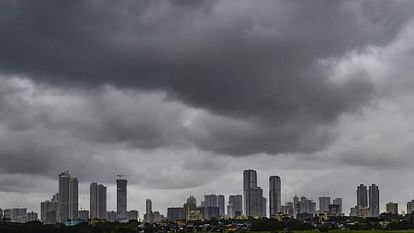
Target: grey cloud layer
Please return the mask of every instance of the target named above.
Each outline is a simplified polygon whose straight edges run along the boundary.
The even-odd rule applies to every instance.
[[[127,87],[148,91],[161,91],[167,94],[166,98],[177,100],[187,105],[206,110],[225,120],[211,125],[206,134],[199,134],[191,140],[201,148],[228,154],[241,154],[295,152],[311,152],[322,149],[333,137],[327,128],[343,113],[356,110],[372,98],[374,88],[369,78],[363,77],[337,83],[330,80],[328,71],[331,67],[318,61],[329,58],[336,59],[351,50],[359,50],[372,45],[382,46],[392,40],[405,24],[411,15],[414,3],[410,1],[393,4],[386,1],[315,1],[308,3],[289,1],[265,1],[253,4],[249,1],[202,1],[190,4],[184,1],[122,1],[117,3],[106,1],[56,3],[55,1],[2,1],[0,7],[0,22],[2,33],[0,40],[0,71],[10,74],[23,74],[35,80],[58,85],[86,86],[90,87],[111,84],[121,88]],[[156,125],[141,125],[140,132],[131,132],[129,123],[132,114],[136,117],[147,117],[146,113],[129,112],[119,119],[120,110],[126,109],[112,107],[105,112],[98,102],[94,114],[100,111],[113,118],[108,123],[114,131],[110,130],[119,141],[128,141],[132,138],[139,147],[155,147],[162,143],[171,144],[159,135],[166,122]],[[96,129],[92,134],[103,135],[109,134]],[[89,129],[95,124],[92,120],[85,127]]]

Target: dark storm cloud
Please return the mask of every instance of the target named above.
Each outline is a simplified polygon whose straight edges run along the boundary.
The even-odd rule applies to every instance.
[[[259,2],[243,1],[202,1],[198,2],[178,1],[87,1],[69,1],[65,2],[47,1],[1,1],[0,6],[0,71],[9,74],[23,74],[33,79],[52,84],[95,87],[106,84],[149,91],[161,91],[167,93],[167,97],[223,117],[222,121],[197,121],[206,132],[193,132],[189,141],[202,149],[231,154],[273,153],[302,151],[311,152],[320,149],[332,139],[332,134],[327,129],[342,112],[354,111],[372,98],[374,88],[368,76],[336,83],[328,77],[330,66],[319,62],[323,59],[337,59],[352,50],[360,50],[368,46],[387,44],[400,31],[411,15],[414,5],[412,1],[402,1],[396,4],[385,1],[263,1]],[[86,135],[104,135],[98,140],[133,141],[137,147],[153,147],[175,144],[161,135],[167,126],[152,124],[137,125],[127,117],[117,118],[123,108],[98,106],[91,115],[105,113],[108,127],[99,124],[93,129],[95,122],[76,128]]]

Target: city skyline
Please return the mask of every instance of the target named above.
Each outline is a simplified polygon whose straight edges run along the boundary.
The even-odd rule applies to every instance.
[[[247,169],[242,172],[243,184],[243,195],[236,194],[228,196],[228,206],[225,210],[225,194],[212,194],[204,195],[204,199],[198,202],[194,196],[190,195],[182,207],[167,207],[167,216],[152,208],[152,200],[148,198],[145,201],[145,213],[143,217],[144,222],[152,223],[166,220],[173,221],[183,219],[190,221],[215,218],[236,217],[240,216],[249,217],[277,217],[286,216],[303,219],[318,215],[325,216],[344,216],[343,207],[343,198],[337,197],[332,200],[330,196],[319,196],[319,208],[317,209],[317,203],[311,198],[295,195],[292,200],[278,207],[277,199],[282,190],[280,176],[269,176],[269,199],[277,198],[269,203],[269,215],[262,211],[266,209],[266,198],[257,182],[257,170]],[[59,192],[53,195],[51,199],[41,203],[40,219],[35,211],[27,212],[27,208],[15,208],[0,210],[0,215],[9,221],[24,223],[30,221],[40,220],[44,223],[59,223],[71,224],[64,219],[78,223],[90,219],[99,219],[113,222],[115,221],[126,222],[130,220],[140,220],[139,210],[130,210],[126,209],[127,197],[127,184],[126,175],[117,175],[117,211],[106,211],[107,202],[106,186],[94,182],[90,183],[90,210],[79,209],[78,200],[78,180],[67,171],[59,173],[58,180]],[[370,185],[367,192],[367,186],[361,184],[356,187],[356,206],[351,208],[349,216],[360,217],[379,217],[381,213],[402,214],[411,213],[414,200],[407,202],[406,211],[399,211],[398,203],[390,202],[386,204],[385,210],[381,210],[380,204],[380,191],[378,186],[374,184]],[[275,211],[276,207],[280,211]]]
[[[77,215],[71,208],[76,202],[83,217],[90,208],[90,183],[95,182],[107,187],[107,211],[116,211],[124,219],[135,214],[127,210],[140,210],[141,217],[145,210],[145,199],[151,198],[154,210],[166,215],[167,207],[180,207],[191,194],[200,202],[208,194],[224,195],[226,207],[229,195],[244,194],[241,172],[246,169],[257,170],[257,188],[249,190],[257,203],[266,201],[265,213],[269,216],[269,176],[279,176],[282,182],[281,207],[296,195],[311,206],[322,197],[341,198],[345,214],[356,205],[356,186],[366,184],[368,196],[370,186],[375,183],[380,189],[379,204],[373,187],[371,201],[384,212],[386,203],[397,203],[400,210],[406,209],[407,201],[414,199],[414,189],[404,181],[414,179],[414,160],[412,154],[414,142],[414,72],[412,68],[414,32],[414,1],[372,0],[355,1],[341,0],[288,1],[280,0],[264,0],[259,3],[250,0],[150,1],[69,1],[63,4],[51,0],[27,1],[3,0],[0,4],[0,26],[2,33],[0,44],[0,209],[25,207],[40,214],[41,202],[52,209],[54,194],[79,189],[79,196],[63,205],[68,214]],[[117,194],[116,178],[120,173],[127,176],[127,198]],[[57,178],[62,171],[70,171],[70,175],[77,178],[59,188]]]
[[[168,207],[166,211],[167,215],[163,215],[158,211],[153,211],[152,204],[152,200],[148,198],[145,201],[144,221],[151,222],[160,220],[165,216],[173,216],[172,218],[176,219],[177,215],[188,216],[192,210],[199,211],[199,208],[205,208],[201,210],[202,215],[208,219],[212,217],[234,217],[242,215],[256,217],[269,217],[279,214],[286,214],[295,218],[299,214],[310,214],[314,215],[318,213],[347,214],[343,210],[343,198],[339,197],[333,198],[329,196],[320,196],[318,199],[319,208],[316,207],[316,201],[312,198],[308,199],[308,197],[295,195],[291,200],[281,205],[280,200],[280,196],[282,191],[281,180],[280,176],[269,176],[269,200],[274,199],[267,205],[266,201],[267,199],[263,194],[263,190],[258,186],[257,179],[257,170],[248,169],[243,171],[243,194],[234,194],[228,196],[227,208],[225,208],[225,195],[219,194],[212,194],[204,195],[204,199],[198,202],[191,194],[186,203],[181,207]],[[68,171],[59,174],[59,192],[54,195],[51,200],[47,200],[41,203],[41,220],[46,223],[63,222],[64,218],[73,220],[80,219],[85,220],[89,218],[105,219],[109,220],[111,212],[115,213],[114,220],[121,221],[126,221],[134,215],[133,219],[139,218],[139,211],[126,209],[127,197],[127,185],[128,181],[122,177],[127,175],[117,175],[117,211],[108,211],[106,210],[107,202],[107,187],[102,184],[98,184],[95,182],[90,183],[90,206],[89,210],[79,209],[78,200],[78,181],[76,177],[72,177]],[[364,184],[359,184],[356,190],[356,206],[350,209],[350,215],[364,217],[369,216],[374,217],[378,217],[380,213],[387,212],[393,212],[400,213],[398,207],[398,203],[388,202],[385,208],[381,210],[380,201],[379,187],[374,184],[370,185],[368,190]],[[410,202],[408,202],[406,211],[400,211],[403,213],[411,210]],[[264,203],[256,201],[264,198]],[[181,209],[181,214],[176,212],[176,209]],[[261,191],[258,197],[256,192],[257,190]],[[269,212],[263,212],[269,206]],[[127,217],[124,217],[123,211],[125,211]],[[28,209],[24,208],[25,214]],[[63,199],[59,201],[61,195]],[[53,211],[51,214],[49,208]]]

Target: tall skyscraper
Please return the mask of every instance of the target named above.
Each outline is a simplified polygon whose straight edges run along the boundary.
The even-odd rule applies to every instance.
[[[70,176],[69,172],[64,172],[59,175],[59,222],[63,223],[65,221],[69,219],[78,219],[78,200],[79,196],[78,189],[78,180],[75,178]]]
[[[270,216],[281,212],[281,180],[279,176],[270,176],[269,179],[269,204]]]
[[[333,200],[333,204],[336,205],[340,206],[339,207],[339,211],[338,209],[339,213],[343,213],[342,208],[342,198],[336,198]]]
[[[257,186],[257,171],[248,169],[244,171],[243,176],[243,184],[244,204],[245,216],[260,217],[264,217],[266,214],[266,198],[263,197],[263,190]]]
[[[117,186],[117,216],[118,220],[125,221],[126,221],[128,217],[127,212],[127,180],[120,177],[116,180]]]
[[[91,183],[90,186],[90,218],[93,219],[106,219],[107,205],[107,189],[104,185],[95,183]]]
[[[227,211],[228,216],[233,218],[234,217],[241,216],[243,212],[242,203],[242,195],[230,195],[229,197]]]
[[[379,188],[375,184],[371,184],[373,185],[369,186],[369,206],[371,217],[375,217],[379,216],[380,212],[379,195]]]
[[[331,203],[331,198],[326,196],[327,197],[319,197],[319,208],[320,212],[328,212],[329,210],[329,205],[331,204],[330,201]]]
[[[224,195],[219,195],[217,196],[218,204],[219,212],[219,216],[225,216],[225,199]]]
[[[360,208],[364,208],[368,207],[367,189],[367,187],[365,185],[361,184],[357,187],[357,206]]]
[[[146,214],[151,214],[152,212],[152,200],[150,199],[146,199]]]
[[[216,194],[211,194],[207,195],[204,195],[204,200],[202,206],[205,207],[218,207],[218,198]]]
[[[250,205],[251,207],[250,198],[250,190],[256,188],[257,188],[257,174],[255,170],[252,170],[248,169],[250,170],[245,170],[243,174],[243,186],[244,210],[244,214],[247,216],[251,216],[250,213],[251,215]]]

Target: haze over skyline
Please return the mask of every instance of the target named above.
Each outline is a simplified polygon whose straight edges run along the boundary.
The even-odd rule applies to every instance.
[[[40,202],[50,198],[58,190],[57,179],[59,173],[67,170],[79,180],[80,208],[89,209],[89,183],[98,181],[108,187],[108,210],[116,210],[115,175],[128,174],[128,208],[145,212],[145,199],[152,198],[153,209],[165,214],[167,207],[180,206],[191,193],[199,201],[203,194],[242,194],[242,171],[249,168],[258,170],[258,183],[268,195],[268,177],[276,175],[282,178],[282,203],[290,201],[295,194],[304,195],[315,200],[320,196],[343,197],[345,214],[356,204],[356,187],[361,183],[379,185],[381,192],[381,211],[389,201],[399,202],[401,210],[414,196],[414,189],[406,182],[413,179],[414,123],[414,72],[412,64],[414,54],[414,1],[334,1],[326,0],[304,1],[250,1],[246,0],[198,1],[77,1],[57,2],[52,0],[30,1],[4,0],[0,5],[0,208],[23,207],[40,212]]]

